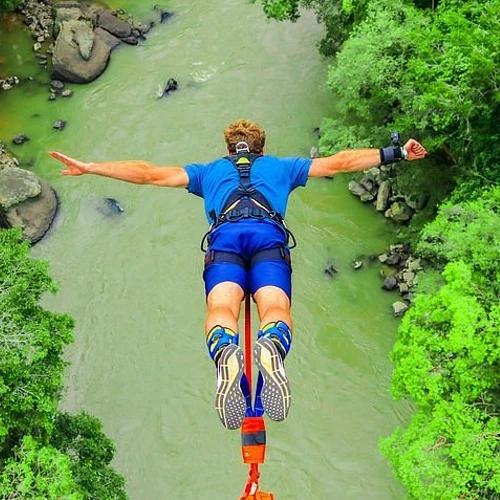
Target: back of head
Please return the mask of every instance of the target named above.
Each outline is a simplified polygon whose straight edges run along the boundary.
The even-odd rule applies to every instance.
[[[255,123],[245,119],[240,119],[228,125],[224,131],[224,136],[227,147],[230,154],[236,154],[236,145],[240,142],[246,142],[250,149],[250,153],[261,154],[265,145],[265,131],[260,126]]]

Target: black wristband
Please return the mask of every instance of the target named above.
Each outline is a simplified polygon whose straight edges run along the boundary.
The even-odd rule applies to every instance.
[[[381,165],[386,165],[391,163],[398,162],[405,159],[405,153],[402,147],[388,147],[379,149]]]

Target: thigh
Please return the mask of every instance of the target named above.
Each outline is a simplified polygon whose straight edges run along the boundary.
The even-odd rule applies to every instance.
[[[251,267],[249,274],[249,288],[252,295],[255,295],[257,291],[265,287],[275,287],[281,290],[285,294],[289,301],[291,301],[292,288],[291,277],[292,270],[290,263],[284,260],[273,260],[271,261],[261,261]]]
[[[205,293],[207,298],[212,290],[218,285],[222,283],[229,282],[237,285],[244,291],[248,291],[248,273],[243,267],[237,264],[229,262],[214,262],[206,265],[204,270],[203,277],[205,285]]]

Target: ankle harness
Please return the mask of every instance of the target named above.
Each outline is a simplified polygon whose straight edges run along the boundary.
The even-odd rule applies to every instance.
[[[207,348],[211,359],[217,363],[218,353],[220,356],[221,348],[232,343],[237,345],[239,341],[239,335],[229,328],[217,325],[211,329],[207,336],[206,341]]]
[[[216,214],[215,209],[208,212],[212,222],[208,232],[203,237],[201,244],[201,250],[206,253],[208,240],[211,232],[222,224],[229,222],[236,222],[244,218],[263,219],[269,219],[279,225],[283,230],[287,237],[287,246],[293,249],[296,245],[295,237],[287,227],[283,217],[280,213],[274,210],[272,206],[263,194],[252,186],[250,179],[250,174],[251,168],[256,159],[262,156],[262,154],[252,154],[247,143],[243,142],[239,142],[236,146],[236,155],[224,156],[237,170],[239,175],[240,185],[229,195],[220,214]]]
[[[283,359],[285,358],[289,351],[291,347],[292,339],[292,334],[287,324],[282,321],[268,323],[263,329],[258,332],[258,338],[263,337],[269,339],[274,342],[278,348]]]

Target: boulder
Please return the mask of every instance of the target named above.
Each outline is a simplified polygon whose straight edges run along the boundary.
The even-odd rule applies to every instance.
[[[360,198],[360,200],[364,202],[371,201],[374,199],[374,196],[355,181],[350,181],[348,185],[348,188],[351,193]]]
[[[54,6],[53,11],[54,20],[53,33],[54,38],[57,38],[61,29],[63,24],[68,21],[79,21],[84,19],[84,15],[82,11],[78,2],[60,2]]]
[[[386,277],[381,288],[387,291],[391,291],[395,289],[398,285],[397,279],[393,276],[388,276],[390,277]]]
[[[99,27],[98,27],[94,29],[94,31],[95,35],[101,40],[112,50],[121,44],[121,40],[107,31]]]
[[[393,202],[389,210],[389,214],[390,218],[398,222],[405,222],[411,219],[413,214],[413,210],[403,201]]]
[[[393,315],[396,317],[402,316],[408,309],[409,307],[405,302],[397,301],[392,304]]]
[[[61,30],[55,44],[52,65],[53,63],[53,77],[58,78],[75,83],[87,83],[93,81],[103,72],[107,65],[109,60],[111,49],[100,38],[96,37],[92,29],[87,23],[79,21],[68,21],[63,23]]]
[[[381,182],[378,191],[376,201],[376,211],[383,212],[387,209],[390,192],[390,183],[387,179]]]
[[[14,205],[5,211],[6,218],[11,227],[22,227],[23,237],[27,239],[33,244],[41,240],[49,229],[56,215],[58,206],[58,202],[56,194],[52,187],[42,179],[37,179],[41,188],[37,196],[29,198],[24,201]]]
[[[131,36],[132,32],[132,26],[125,21],[115,16],[109,11],[104,11],[99,15],[98,20],[98,26],[107,31],[113,35],[121,39],[126,39]]]
[[[5,211],[12,206],[31,198],[38,196],[41,192],[41,185],[37,176],[31,172],[17,167],[5,168],[0,171],[0,203]]]

